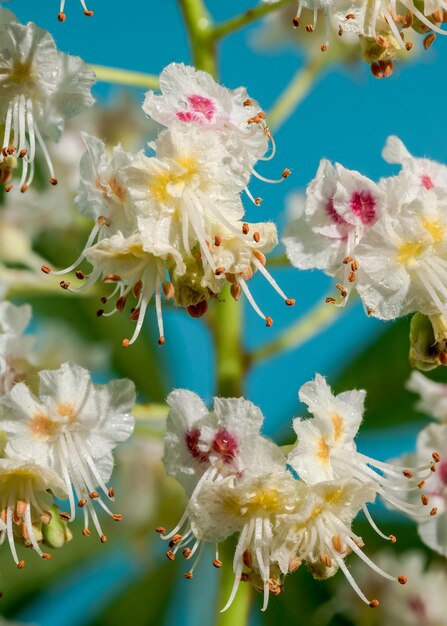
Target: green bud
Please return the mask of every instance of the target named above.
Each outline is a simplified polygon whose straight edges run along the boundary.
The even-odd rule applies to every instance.
[[[72,534],[68,527],[67,523],[60,519],[57,507],[52,506],[50,510],[51,514],[51,519],[48,524],[42,522],[42,531],[43,543],[48,546],[55,549],[62,548],[66,542],[72,541]]]
[[[390,31],[381,31],[375,38],[360,36],[361,55],[363,60],[370,64],[380,61],[389,61],[396,57],[401,49],[400,45],[394,36]]]
[[[204,301],[208,300],[210,295],[207,288],[202,287],[201,283],[203,276],[203,266],[199,255],[187,259],[186,266],[186,272],[182,275],[178,275],[175,270],[170,273],[171,281],[174,287],[174,302],[178,307],[185,308],[191,306],[195,306]]]
[[[320,561],[313,563],[308,562],[307,564],[311,572],[313,577],[318,580],[324,580],[333,577],[337,572],[339,568],[333,559],[331,565],[327,565]]]
[[[411,366],[423,371],[429,371],[441,365],[447,365],[447,320],[443,315],[427,316],[420,313],[416,313],[411,320],[410,329],[410,351],[409,358]]]

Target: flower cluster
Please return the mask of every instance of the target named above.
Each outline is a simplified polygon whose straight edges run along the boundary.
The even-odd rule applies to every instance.
[[[272,222],[251,224],[245,222],[241,195],[244,190],[257,206],[262,199],[253,197],[247,187],[251,174],[267,181],[254,169],[258,160],[269,160],[274,156],[275,148],[264,114],[243,88],[231,91],[216,83],[207,73],[179,64],[171,64],[160,75],[161,94],[147,93],[143,107],[149,118],[166,127],[150,145],[155,155],[147,156],[143,151],[133,155],[118,146],[109,155],[100,139],[84,135],[87,151],[81,162],[81,185],[77,200],[79,209],[95,219],[95,225],[80,256],[70,267],[52,274],[60,276],[75,271],[78,279],[87,281],[75,290],[68,280],[62,280],[61,287],[75,291],[84,290],[99,279],[115,286],[112,294],[102,299],[103,304],[114,300],[111,310],[99,309],[98,315],[107,316],[124,310],[129,298],[133,299],[130,316],[137,324],[132,338],[122,340],[125,347],[133,343],[139,335],[150,299],[155,296],[160,345],[164,343],[161,295],[187,310],[193,318],[205,314],[209,298],[217,298],[225,286],[229,284],[232,297],[237,300],[243,292],[256,311],[270,327],[273,319],[263,313],[252,296],[248,283],[257,270],[263,275],[289,306],[295,304],[284,293],[267,270],[265,256],[277,243],[276,228]],[[85,258],[93,268],[87,276],[79,267]],[[281,182],[291,173],[287,168],[276,182]],[[48,274],[52,270],[45,265],[42,270]],[[269,156],[265,156],[270,142],[272,146]]]
[[[445,21],[445,3],[441,0],[435,0],[419,3],[412,0],[406,0],[398,5],[390,0],[359,1],[299,0],[296,12],[292,19],[293,26],[297,28],[301,25],[305,16],[311,18],[305,26],[307,33],[312,33],[316,30],[318,13],[323,12],[325,17],[325,37],[320,50],[326,53],[335,30],[339,37],[358,37],[360,44],[362,58],[371,65],[371,72],[378,78],[389,77],[393,71],[393,59],[403,52],[413,49],[412,35],[424,35],[423,45],[426,50],[431,46],[438,34],[445,35],[447,32],[440,27]],[[275,3],[279,0],[262,0],[270,4]]]
[[[221,568],[218,544],[236,532],[238,536],[233,562],[235,579],[234,586],[224,610],[231,605],[241,581],[249,582],[264,595],[263,610],[267,608],[269,593],[280,594],[285,576],[305,562],[315,578],[329,578],[340,569],[362,600],[372,607],[378,606],[378,600],[366,597],[352,576],[344,559],[353,552],[374,571],[388,579],[406,584],[406,576],[391,576],[371,561],[363,551],[363,541],[351,528],[358,511],[362,510],[373,529],[383,538],[394,542],[395,538],[380,531],[366,506],[380,496],[392,506],[421,521],[436,515],[436,507],[427,507],[430,499],[425,496],[417,503],[410,503],[398,495],[419,489],[435,470],[440,458],[438,452],[428,453],[429,462],[414,468],[387,464],[368,457],[357,451],[354,439],[363,416],[365,391],[352,391],[334,395],[324,378],[317,374],[315,380],[303,385],[298,396],[307,406],[312,418],[294,420],[297,443],[286,452],[260,434],[263,418],[261,410],[243,398],[215,398],[213,409],[209,411],[197,395],[187,390],[175,390],[167,397],[170,408],[167,422],[164,461],[167,472],[182,484],[189,498],[186,510],[176,527],[170,533],[160,526],[156,531],[169,543],[168,558],[173,561],[180,550],[186,560],[195,559],[185,578],[191,578],[207,542],[216,545],[213,566]]]
[[[328,302],[344,306],[354,286],[362,299],[366,313],[387,321],[415,312],[435,317],[447,316],[447,227],[445,216],[447,205],[447,167],[427,159],[413,157],[397,137],[389,137],[383,153],[384,158],[390,163],[399,163],[402,167],[398,175],[381,179],[378,184],[358,173],[322,160],[316,177],[308,186],[306,200],[297,219],[289,227],[284,240],[291,264],[302,269],[320,269],[337,279],[338,298],[328,298]]]
[[[0,83],[1,87],[0,112],[4,129],[0,152],[0,182],[5,185],[5,191],[13,189],[11,182],[16,167],[21,163],[21,174],[18,186],[22,193],[26,191],[34,179],[36,150],[40,150],[46,163],[50,184],[57,185],[57,180],[53,164],[46,143],[46,138],[53,142],[58,140],[64,128],[65,121],[76,115],[94,102],[90,92],[96,76],[81,59],[58,51],[52,35],[32,23],[21,25],[11,12],[0,8]]]
[[[111,512],[106,501],[114,499],[114,489],[107,486],[113,467],[112,451],[118,443],[126,440],[132,434],[134,421],[131,412],[135,399],[134,384],[128,380],[118,380],[105,385],[94,385],[88,372],[77,365],[65,363],[57,370],[43,370],[39,373],[40,385],[39,394],[35,395],[24,382],[16,382],[0,399],[0,429],[4,437],[0,462],[0,541],[7,539],[14,560],[19,568],[23,568],[26,562],[18,556],[17,543],[33,548],[44,560],[52,557],[42,550],[40,543],[45,540],[56,509],[52,508],[54,498],[69,501],[70,512],[59,512],[60,520],[74,521],[77,507],[82,509],[84,521],[83,535],[90,536],[89,524],[90,518],[103,543],[107,540],[98,518],[96,507],[100,507],[116,520],[120,520],[122,516]],[[16,331],[23,320],[17,315]]]

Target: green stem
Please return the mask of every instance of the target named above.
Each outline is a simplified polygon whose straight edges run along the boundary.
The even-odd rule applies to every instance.
[[[280,0],[273,4],[261,3],[239,15],[232,18],[215,26],[212,33],[212,37],[216,41],[223,38],[244,27],[249,25],[254,22],[286,5],[290,4],[297,0]]]
[[[297,71],[268,113],[269,126],[271,130],[278,130],[293,113],[296,108],[306,97],[326,66],[327,66],[327,61],[324,53],[319,53],[311,58],[307,65]]]
[[[216,45],[213,36],[213,24],[212,19],[203,1],[204,0],[178,0],[180,8],[182,12],[189,37],[191,51],[193,64],[197,68],[208,72],[215,78],[217,78]]]
[[[156,90],[159,86],[159,80],[157,76],[149,74],[116,68],[109,67],[98,65],[91,65],[92,69],[95,73],[98,81],[102,82],[113,83],[141,88],[153,89]]]
[[[336,320],[341,313],[346,310],[324,302],[318,302],[305,316],[301,318],[294,324],[288,328],[276,339],[252,352],[249,356],[249,361],[250,365],[256,365],[265,360],[280,353],[295,349],[308,341],[320,333]]]
[[[221,576],[221,582],[217,599],[217,605],[218,617],[216,621],[216,626],[243,626],[248,624],[252,595],[252,589],[250,583],[241,583],[235,598],[230,608],[224,614],[219,611],[226,605],[234,583],[234,574],[231,567],[232,556],[228,549],[223,557],[225,559],[224,564],[220,572]]]

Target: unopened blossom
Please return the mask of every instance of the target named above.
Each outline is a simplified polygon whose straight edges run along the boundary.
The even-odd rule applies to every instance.
[[[5,301],[0,303],[0,393],[3,394],[10,390],[14,383],[21,379],[27,372],[30,366],[31,354],[31,349],[34,342],[34,337],[23,335],[30,322],[31,318],[31,308],[29,305],[17,306],[11,303]]]
[[[55,471],[44,465],[38,464],[31,460],[7,459],[3,457],[0,461],[0,508],[1,512],[0,533],[0,541],[7,539],[12,556],[20,570],[25,564],[24,559],[19,559],[16,545],[19,536],[21,542],[33,548],[39,556],[45,559],[50,559],[51,555],[42,551],[39,545],[36,525],[43,523],[48,524],[51,520],[50,510],[54,497],[65,499],[67,495],[63,481]]]
[[[326,481],[341,480],[349,477],[368,487],[375,489],[376,493],[393,506],[417,520],[424,521],[436,513],[436,505],[424,510],[429,503],[428,499],[415,504],[409,503],[400,495],[412,491],[417,491],[427,478],[432,479],[432,474],[439,459],[439,454],[435,448],[430,451],[425,459],[425,463],[415,467],[406,467],[393,464],[384,463],[358,452],[354,440],[363,416],[365,392],[353,390],[334,396],[325,379],[318,374],[314,380],[303,385],[299,394],[300,400],[306,404],[313,417],[309,419],[295,419],[293,424],[297,437],[297,444],[288,457],[288,462],[301,478],[311,485]],[[379,531],[365,505],[364,513],[374,530],[385,539],[391,539]]]
[[[0,399],[0,427],[7,435],[6,453],[10,458],[26,461],[31,460],[45,467],[49,467],[61,476],[70,503],[70,513],[61,513],[63,520],[74,521],[76,512],[76,504],[83,511],[84,521],[83,535],[90,535],[89,522],[90,516],[102,542],[106,542],[106,537],[102,531],[94,505],[96,503],[116,520],[122,519],[120,515],[112,514],[105,500],[113,500],[115,490],[107,487],[113,468],[112,452],[118,443],[126,440],[133,431],[134,419],[130,413],[135,400],[134,384],[127,380],[114,381],[106,385],[94,385],[88,372],[82,368],[65,362],[58,371],[43,370],[39,373],[40,383],[39,396],[34,395],[24,383],[17,383],[10,392]]]
[[[331,276],[337,277],[340,282],[336,284],[339,291],[341,304],[345,303],[356,280],[358,267],[356,252],[359,243],[372,226],[380,219],[386,209],[386,197],[380,186],[357,172],[346,169],[339,164],[333,165],[324,159],[320,164],[316,177],[308,186],[304,206],[299,206],[295,213],[299,216],[288,226],[283,240],[290,263],[300,269],[320,269]]]
[[[58,141],[66,120],[76,115],[84,108],[92,105],[94,101],[91,95],[91,88],[95,80],[94,74],[80,58],[59,52],[51,35],[31,22],[26,25],[10,20],[0,26],[0,40],[1,44],[0,59],[1,88],[0,109],[4,122],[4,133],[1,152],[1,162],[14,156],[21,161],[22,168],[19,189],[26,192],[34,177],[36,151],[40,150],[46,163],[50,184],[57,184],[56,175],[46,141]],[[8,183],[5,190],[12,190],[12,185]]]
[[[416,409],[429,417],[436,419],[443,423],[447,422],[447,385],[445,384],[433,381],[419,372],[413,372],[410,377],[406,385],[407,389],[419,395],[419,399],[416,405]]]
[[[60,0],[60,7],[58,17],[58,21],[61,22],[65,22],[66,18],[66,15],[64,11],[65,10],[65,6],[66,0]],[[84,13],[84,15],[89,16],[87,17],[93,16],[94,12],[93,10],[89,10],[87,7],[85,0],[80,0],[81,5]]]

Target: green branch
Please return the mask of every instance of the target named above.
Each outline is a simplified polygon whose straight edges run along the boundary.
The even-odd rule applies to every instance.
[[[229,35],[238,30],[247,26],[284,6],[289,5],[296,0],[277,0],[279,1],[273,4],[261,3],[255,7],[249,9],[243,13],[217,25],[213,28],[212,35],[215,42]]]
[[[94,71],[99,82],[113,83],[131,86],[139,88],[151,89],[155,90],[159,88],[159,81],[158,76],[127,70],[97,65],[91,65],[92,70]]]
[[[193,65],[197,68],[208,72],[215,78],[217,78],[217,67],[215,41],[213,35],[213,24],[212,19],[203,1],[204,0],[178,0],[184,19],[186,28],[188,32]]]

